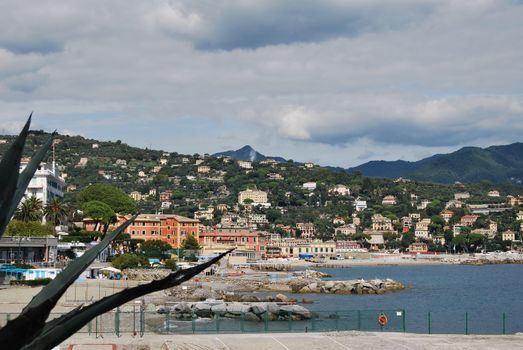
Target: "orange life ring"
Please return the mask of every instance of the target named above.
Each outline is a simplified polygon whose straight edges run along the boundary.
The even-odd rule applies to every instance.
[[[383,313],[381,313],[378,317],[378,324],[382,327],[386,326],[388,324],[388,320],[387,316]]]

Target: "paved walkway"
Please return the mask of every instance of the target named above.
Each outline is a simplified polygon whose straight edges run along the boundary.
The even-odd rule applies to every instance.
[[[133,338],[127,335],[118,338],[110,337],[96,339],[82,335],[76,335],[61,346],[61,349],[82,350],[112,349],[125,350],[197,350],[217,349],[224,350],[239,350],[243,349],[252,350],[329,350],[378,349],[405,350],[426,350],[439,349],[443,350],[456,349],[464,350],[501,349],[511,350],[516,349],[523,349],[523,335],[493,336],[469,335],[429,335],[394,333],[350,332],[340,332],[338,333],[295,333],[287,334],[283,333],[265,334],[219,334],[197,335],[147,335],[143,338]],[[70,344],[79,344],[71,347]],[[93,344],[88,346],[80,344]]]

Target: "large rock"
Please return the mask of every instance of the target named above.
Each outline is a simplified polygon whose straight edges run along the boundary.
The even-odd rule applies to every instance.
[[[251,306],[240,303],[231,303],[226,305],[226,312],[233,315],[241,315],[245,313],[249,312]]]
[[[251,306],[251,309],[254,314],[259,315],[264,314],[267,310],[267,305],[262,303],[256,303]]]
[[[280,315],[285,316],[291,315],[296,315],[303,319],[309,319],[312,317],[312,313],[310,311],[303,307],[298,305],[285,305],[280,307]]]
[[[225,315],[226,311],[226,304],[224,303],[220,303],[222,304],[217,304],[212,306],[211,309],[212,313],[216,315],[222,316]]]
[[[286,302],[288,301],[288,297],[282,294],[277,294],[275,297],[276,301],[279,302]]]
[[[243,295],[240,299],[240,301],[245,302],[260,302],[260,300],[257,296],[253,295]]]
[[[171,307],[171,312],[178,313],[189,313],[191,312],[191,308],[190,307],[187,303],[183,302],[182,302]]]
[[[202,303],[198,303],[194,304],[193,309],[194,312],[197,316],[202,317],[210,317],[212,314],[211,307],[212,306],[208,304],[203,302]]]
[[[328,281],[326,282],[324,287],[327,289],[331,289],[335,286],[335,282],[333,281]]]
[[[277,315],[280,313],[280,306],[278,304],[272,303],[268,303],[267,305],[266,303],[267,310],[269,313]]]
[[[257,322],[261,320],[260,319],[257,315],[252,312],[245,312],[247,313],[243,314],[243,319],[246,321],[253,321]]]

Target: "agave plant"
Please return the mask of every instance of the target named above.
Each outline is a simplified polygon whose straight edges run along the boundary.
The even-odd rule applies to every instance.
[[[223,253],[207,262],[188,269],[174,272],[165,278],[119,292],[86,306],[81,306],[60,317],[47,322],[50,313],[67,289],[107,246],[133,222],[137,215],[135,215],[112,232],[106,235],[101,242],[68,265],[62,272],[39,292],[22,311],[18,317],[8,322],[0,331],[0,342],[2,348],[9,349],[51,349],[69,337],[97,316],[126,303],[138,297],[178,285],[192,278],[219,260],[232,250]],[[28,134],[31,120],[30,116],[22,131],[5,155],[0,163],[0,237],[2,236],[9,221],[13,214],[38,166],[45,156],[52,142],[55,132],[33,157],[22,173],[18,173],[24,145]]]

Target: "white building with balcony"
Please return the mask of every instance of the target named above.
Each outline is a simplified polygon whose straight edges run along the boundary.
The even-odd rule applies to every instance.
[[[64,196],[64,192],[66,189],[66,184],[64,179],[60,175],[55,164],[41,163],[30,182],[25,192],[24,197],[27,198],[33,196],[41,200],[44,205],[50,202],[54,198],[58,198],[62,199]],[[27,161],[23,161],[20,166],[20,173],[24,170],[27,165]]]

